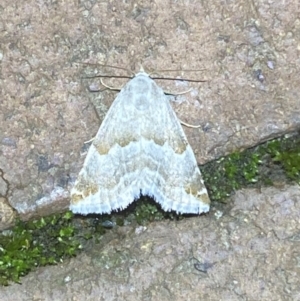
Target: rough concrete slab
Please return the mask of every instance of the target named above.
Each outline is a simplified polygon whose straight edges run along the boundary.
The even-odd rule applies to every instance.
[[[118,228],[109,233],[104,242],[92,245],[80,255],[58,266],[39,268],[22,279],[22,285],[16,284],[0,289],[0,301],[17,300],[147,300],[208,300],[212,301],[223,300],[279,300],[300,300],[300,267],[299,263],[300,257],[300,190],[299,186],[291,186],[280,189],[267,188],[260,191],[251,189],[239,191],[233,198],[232,208],[226,207],[222,217],[214,209],[208,216],[185,219],[181,221],[159,222],[134,229],[127,227]]]
[[[0,8],[0,63],[0,168],[2,180],[9,184],[6,193],[2,195],[23,219],[48,214],[66,209],[69,201],[69,190],[82,165],[84,157],[79,153],[87,148],[83,142],[92,139],[116,94],[109,92],[93,94],[86,88],[96,80],[81,79],[90,68],[80,63],[102,63],[125,67],[136,72],[141,62],[148,69],[204,70],[200,73],[179,71],[171,74],[197,79],[207,79],[206,83],[159,82],[168,91],[180,91],[192,88],[191,92],[177,98],[174,108],[179,118],[190,123],[203,125],[200,129],[184,129],[200,164],[225,154],[255,145],[265,140],[299,128],[300,121],[299,58],[299,7],[297,1],[238,1],[222,3],[218,1],[118,1],[61,1],[47,2],[4,0]]]

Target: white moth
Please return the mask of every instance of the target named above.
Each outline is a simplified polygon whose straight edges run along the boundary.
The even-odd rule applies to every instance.
[[[163,90],[142,70],[131,80],[122,89],[111,106],[88,152],[82,168],[71,192],[71,202],[70,209],[75,213],[85,214],[94,213],[109,213],[113,210],[119,210],[125,208],[141,195],[148,195],[158,202],[165,211],[173,210],[179,213],[191,213],[198,214],[209,211],[210,200],[194,155],[181,126]]]

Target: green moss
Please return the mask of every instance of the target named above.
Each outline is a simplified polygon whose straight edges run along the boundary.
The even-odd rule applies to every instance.
[[[159,205],[152,200],[146,197],[142,197],[142,198],[136,205],[136,207],[134,211],[134,217],[137,223],[141,225],[142,225],[149,222],[161,220],[169,218],[173,219],[173,214],[171,213],[165,212],[161,209]]]
[[[269,142],[263,145],[261,149],[265,151],[271,158],[274,164],[278,165],[283,169],[288,180],[294,181],[300,184],[300,135],[294,136],[289,138],[277,139]]]
[[[258,182],[259,178],[259,167],[262,163],[260,155],[250,150],[240,153],[234,153],[229,156],[221,158],[221,159],[207,164],[201,168],[206,186],[209,192],[211,200],[225,202],[233,191]]]
[[[70,211],[62,215],[54,215],[39,219],[27,222],[18,221],[13,229],[7,231],[3,231],[0,237],[0,285],[8,285],[9,281],[20,282],[20,277],[25,275],[36,266],[42,266],[50,264],[54,264],[61,261],[65,258],[76,255],[81,246],[79,242],[74,237],[75,228],[71,224],[73,215]]]
[[[231,194],[236,190],[246,187],[257,187],[271,185],[278,181],[287,182],[295,182],[300,183],[300,134],[289,138],[281,138],[270,141],[239,153],[234,153],[230,155],[209,163],[201,168],[206,186],[207,187],[212,201],[226,202]]]

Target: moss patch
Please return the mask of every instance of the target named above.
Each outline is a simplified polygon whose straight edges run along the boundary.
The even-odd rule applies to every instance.
[[[9,281],[19,282],[21,276],[25,275],[33,268],[37,266],[44,266],[50,264],[55,264],[61,261],[65,258],[76,255],[81,246],[79,242],[73,238],[76,230],[72,223],[72,219],[73,215],[70,211],[62,215],[54,215],[39,219],[26,222],[18,221],[14,227],[10,230],[2,231],[0,238],[0,285],[8,285]]]
[[[279,182],[290,183],[295,182],[300,184],[300,134],[287,138],[281,138],[270,141],[239,153],[234,153],[230,155],[209,163],[201,168],[206,186],[209,192],[212,201],[227,202],[228,198],[235,190],[247,187],[257,187],[275,185]]]

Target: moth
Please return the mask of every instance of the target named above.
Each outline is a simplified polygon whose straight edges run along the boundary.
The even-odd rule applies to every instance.
[[[91,213],[109,213],[114,210],[122,210],[142,195],[146,195],[158,202],[165,211],[175,211],[179,213],[189,213],[198,214],[209,211],[210,200],[192,149],[188,142],[183,130],[163,90],[143,71],[141,71],[123,87],[111,106],[98,131],[87,154],[82,168],[71,192],[71,201],[70,208],[73,212],[85,215]]]

